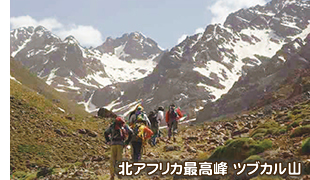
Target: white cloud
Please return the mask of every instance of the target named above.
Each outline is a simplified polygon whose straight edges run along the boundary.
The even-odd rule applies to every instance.
[[[195,30],[195,34],[200,33],[204,33],[205,29],[204,31],[204,28],[199,28]]]
[[[44,26],[46,28],[51,30],[61,28],[64,26],[54,18],[46,18],[48,19],[44,19],[38,22],[40,23],[37,24]]]
[[[80,43],[81,45],[86,46],[98,46],[102,44],[103,43],[102,38],[102,36],[99,30],[96,29],[91,26],[87,26],[80,25],[76,26],[71,27],[73,28],[67,29],[63,29],[60,31],[56,32],[58,36],[64,39],[66,37],[70,35],[74,36]]]
[[[27,16],[12,17],[10,18],[10,22],[12,29],[15,29],[20,27],[31,26],[37,26],[38,24],[38,22],[34,19],[31,17],[27,15]]]
[[[177,41],[178,44],[185,40],[187,38],[188,34],[183,34]],[[203,33],[204,33],[205,29],[204,31],[204,28],[200,28],[202,27],[196,29],[194,34]]]
[[[187,34],[183,34],[178,40],[178,45],[180,43],[186,39],[188,35]]]
[[[229,14],[238,10],[242,8],[246,8],[257,5],[263,5],[268,1],[266,0],[228,0],[230,1],[224,0],[217,0],[214,4],[208,7],[208,8],[211,12],[213,15],[212,20],[211,18],[211,23],[221,23],[223,24]]]
[[[11,17],[10,20],[11,28],[14,29],[21,27],[35,26],[41,25],[54,33],[58,36],[63,39],[70,35],[74,36],[79,42],[82,46],[93,46],[95,47],[100,45],[103,43],[102,38],[100,31],[91,26],[77,25],[64,25],[54,18],[46,18],[41,20],[37,20],[28,15],[27,16]]]

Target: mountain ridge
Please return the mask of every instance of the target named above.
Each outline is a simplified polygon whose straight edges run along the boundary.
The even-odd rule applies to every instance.
[[[276,13],[271,14],[269,9],[277,4],[277,1],[273,1],[264,6],[258,6],[238,11],[229,15],[224,25],[216,24],[208,25],[203,33],[199,33],[188,37],[169,51],[163,54],[162,58],[153,72],[142,80],[137,81],[131,85],[126,85],[120,84],[114,87],[119,94],[124,93],[123,97],[117,98],[110,98],[106,94],[104,99],[114,103],[109,104],[99,100],[101,96],[94,96],[95,101],[93,105],[99,107],[103,106],[110,107],[115,103],[115,113],[122,106],[124,107],[131,104],[136,104],[136,99],[146,102],[144,105],[149,109],[152,109],[159,105],[167,106],[173,102],[184,108],[192,117],[195,117],[195,112],[202,108],[204,104],[219,99],[222,95],[226,94],[229,90],[240,77],[246,75],[251,68],[258,66],[268,60],[288,42],[292,41],[296,38],[300,37],[304,39],[310,31],[309,20],[310,9],[309,2],[297,1],[294,6],[281,1],[283,6],[274,7]],[[241,16],[239,12],[245,12],[252,14],[253,18],[248,20],[241,29],[230,27],[232,17]],[[291,31],[292,27],[280,26],[274,26],[273,19],[285,24],[290,24],[294,28],[300,26],[301,31]],[[300,15],[295,18],[289,18],[295,13],[292,11],[288,11],[288,5],[294,9],[299,10]],[[263,22],[260,28],[257,19],[263,15],[264,18],[269,18],[269,24]],[[132,105],[132,108],[125,111],[119,111],[120,114],[127,113],[135,107]],[[108,91],[102,90],[108,94]]]
[[[82,47],[76,38],[71,35],[62,40],[42,26],[35,27],[21,28],[11,31],[11,56],[20,61],[33,72],[35,73],[58,91],[67,93],[78,102],[83,101],[85,93],[94,91],[96,89],[117,82],[124,82],[129,81],[146,76],[158,62],[157,57],[162,53],[155,42],[148,50],[154,48],[154,50],[147,53],[143,58],[134,55],[124,60],[114,54],[101,53],[97,48],[89,49]],[[118,53],[127,53],[119,49]],[[144,39],[150,41],[151,39],[143,36]],[[132,44],[137,43],[132,40]],[[145,43],[139,43],[140,46]]]
[[[249,70],[269,60],[282,46],[298,37],[305,38],[310,30],[309,21],[310,8],[309,1],[299,1],[294,2],[274,0],[263,6],[256,6],[246,9],[242,9],[230,14],[223,25],[219,24],[212,24],[207,26],[204,32],[189,36],[183,41],[168,51],[161,51],[161,55],[150,55],[147,51],[141,55],[143,48],[139,42],[148,42],[144,35],[134,32],[125,34],[119,38],[107,38],[106,42],[102,45],[87,51],[81,51],[73,47],[68,48],[78,54],[80,64],[75,66],[74,71],[62,68],[49,70],[49,76],[45,80],[60,91],[75,90],[72,95],[80,94],[77,102],[84,105],[89,112],[93,112],[102,107],[109,107],[118,114],[128,113],[138,101],[144,101],[147,109],[152,109],[159,105],[167,106],[173,102],[184,108],[194,118],[196,112],[203,107],[206,103],[218,100],[222,95],[226,94],[229,90],[240,77],[246,75]],[[144,65],[141,61],[129,60],[133,57],[139,57],[143,59],[150,57],[154,57]],[[60,89],[57,84],[52,82],[54,78],[58,78],[59,74],[67,78],[58,81],[63,82]],[[154,53],[161,49],[154,42]],[[132,64],[141,63],[139,70]],[[122,62],[122,67],[114,68],[118,66],[116,62]],[[72,79],[67,77],[71,74],[77,76]],[[137,44],[127,46],[129,41]],[[128,68],[130,72],[123,73]],[[131,49],[138,49],[137,53]],[[108,53],[101,56],[102,52]],[[43,63],[48,61],[44,59]]]

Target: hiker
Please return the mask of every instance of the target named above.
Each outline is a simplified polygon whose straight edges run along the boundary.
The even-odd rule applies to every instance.
[[[149,119],[151,124],[151,128],[150,128],[152,131],[154,133],[149,142],[151,142],[149,143],[153,146],[155,145],[154,141],[156,137],[155,138],[156,134],[156,127],[158,126],[157,119],[157,115],[155,111],[150,111],[149,116],[148,114],[148,119]]]
[[[104,133],[105,138],[108,145],[111,145],[111,159],[110,157],[111,164],[110,171],[111,179],[114,179],[115,172],[115,168],[118,162],[122,160],[122,155],[124,146],[126,148],[130,142],[132,138],[133,132],[130,127],[126,124],[124,119],[121,117],[116,117],[115,121],[108,127]]]
[[[129,124],[131,127],[136,123],[137,119],[138,116],[141,115],[142,115],[143,119],[146,123],[146,124],[149,128],[151,125],[151,124],[146,114],[143,110],[143,107],[139,104],[136,108],[133,114],[133,112],[130,113],[129,120]]]
[[[143,152],[143,148],[146,144],[149,138],[150,139],[153,134],[153,132],[147,127],[147,123],[143,117],[142,116],[144,115],[141,114],[139,115],[138,115],[136,123],[132,126],[133,133],[133,137],[131,141],[132,147],[132,158],[134,162],[141,160]]]
[[[136,116],[140,114],[143,110],[143,108],[141,104],[138,104],[134,110],[129,113],[129,119],[128,117],[130,123],[130,119],[132,119],[134,115],[135,116]]]
[[[151,139],[151,145],[155,146],[156,144],[156,138],[160,136],[159,129],[160,124],[161,122],[164,118],[164,108],[161,106],[159,106],[157,110],[153,112],[155,114],[150,114],[150,117],[149,117],[151,124],[151,130],[152,130],[154,134]]]
[[[169,141],[172,135],[174,143],[176,141],[175,136],[176,133],[177,135],[178,124],[178,120],[184,115],[181,112],[180,108],[176,108],[174,104],[171,104],[169,107],[168,111],[166,113],[166,121],[168,129],[168,139]]]

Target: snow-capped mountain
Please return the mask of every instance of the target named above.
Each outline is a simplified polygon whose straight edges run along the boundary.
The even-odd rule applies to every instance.
[[[132,32],[134,33],[127,34],[127,33],[123,35],[123,36],[119,38],[113,39],[109,36],[104,43],[96,48],[98,50],[102,53],[112,54],[116,55],[119,59],[124,60],[130,61],[133,59],[144,59],[144,60],[152,58],[155,54],[159,54],[164,50],[160,48],[156,42],[142,34],[138,32]]]
[[[111,109],[116,113],[127,114],[139,101],[143,101],[143,105],[150,110],[159,105],[167,106],[173,102],[187,111],[191,117],[208,102],[217,100],[224,94],[228,92],[234,84],[241,76],[245,76],[250,69],[270,60],[270,59],[284,44],[293,40],[299,37],[303,39],[309,34],[310,30],[309,22],[310,18],[310,2],[299,0],[274,0],[263,6],[257,6],[246,9],[242,9],[229,15],[223,25],[217,24],[212,24],[207,26],[204,33],[200,33],[189,36],[182,42],[174,47],[168,52],[164,53],[154,71],[145,78],[129,83],[121,83],[103,88],[96,91],[86,105],[87,108],[98,107],[105,107]]]
[[[246,9],[242,9],[229,15],[224,24],[212,24],[207,26],[204,32],[188,36],[184,41],[165,52],[152,40],[137,32],[127,34],[115,39],[109,38],[99,47],[89,49],[82,47],[74,37],[70,36],[63,41],[43,27],[31,28],[33,27],[16,29],[11,32],[11,54],[15,59],[20,61],[58,91],[70,92],[78,102],[85,105],[86,110],[92,112],[103,106],[117,113],[125,115],[136,106],[136,104],[142,102],[147,112],[159,105],[167,106],[171,103],[175,103],[187,112],[192,117],[207,104],[218,100],[231,89],[237,80],[245,76],[254,68],[269,61],[284,45],[298,38],[304,39],[310,32],[309,22],[310,18],[310,2],[301,0],[273,0],[263,6],[257,6]],[[286,57],[278,56],[284,62]]]
[[[308,35],[305,39],[298,38],[284,45],[271,59],[256,67],[249,70],[248,74],[240,78],[238,82],[234,84],[234,85],[225,96],[215,102],[209,103],[198,113],[197,122],[202,122],[224,115],[234,114],[256,108],[257,109],[263,107],[267,110],[269,106],[273,110],[281,110],[289,106],[288,102],[292,98],[310,90],[310,84],[308,80],[310,75],[310,31]]]
[[[137,32],[126,34],[122,37],[115,40],[115,42],[110,38],[99,47],[90,49],[81,46],[77,40],[73,36],[69,36],[63,40],[43,27],[39,26],[37,27],[28,27],[16,29],[11,32],[11,55],[15,60],[20,61],[28,68],[39,77],[43,79],[58,91],[70,93],[76,100],[81,101],[88,96],[87,93],[114,83],[131,81],[142,78],[151,73],[157,64],[159,56],[162,52],[157,43],[141,34]],[[128,45],[135,47],[137,49],[130,49]]]

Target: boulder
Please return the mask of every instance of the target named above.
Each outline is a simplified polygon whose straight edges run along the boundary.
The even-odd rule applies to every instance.
[[[191,140],[196,141],[200,138],[192,136],[191,137],[187,137],[186,140]]]
[[[105,108],[100,108],[98,111],[97,116],[103,118],[115,118],[118,116],[116,114],[110,111]]]
[[[264,115],[264,113],[260,112],[257,114],[257,117],[263,117]]]
[[[87,129],[86,130],[87,135],[92,137],[96,137],[99,135],[95,132]]]
[[[83,134],[87,134],[87,131],[84,129],[78,129],[78,133]]]
[[[71,116],[65,116],[66,119],[74,121],[75,119],[75,117]]]
[[[249,128],[245,127],[241,130],[241,134],[248,133],[249,132]]]
[[[155,157],[155,154],[151,152],[150,152],[145,156],[150,157]]]
[[[64,136],[65,135],[64,132],[63,133],[60,129],[56,129],[53,131],[61,136]]]
[[[310,124],[310,119],[305,119],[307,120],[304,120],[299,124],[303,126]]]
[[[208,151],[212,151],[217,148],[215,147],[217,146],[210,146],[212,147],[208,148]]]
[[[196,149],[190,146],[187,146],[187,151],[192,153],[196,153],[198,151]]]
[[[225,141],[229,139],[229,137],[228,136],[224,136],[223,139],[224,141],[225,139]]]
[[[172,151],[180,151],[181,147],[180,146],[176,146],[168,145],[166,146],[164,146],[164,150],[165,152]]]
[[[244,126],[250,129],[254,128],[253,127],[253,124],[250,122],[248,123]]]
[[[303,162],[304,166],[304,172],[307,174],[309,174],[309,179],[310,177],[310,159],[308,159]]]
[[[294,154],[289,151],[283,151],[282,153],[281,151],[281,155],[284,159],[288,158],[290,158],[294,157]]]

